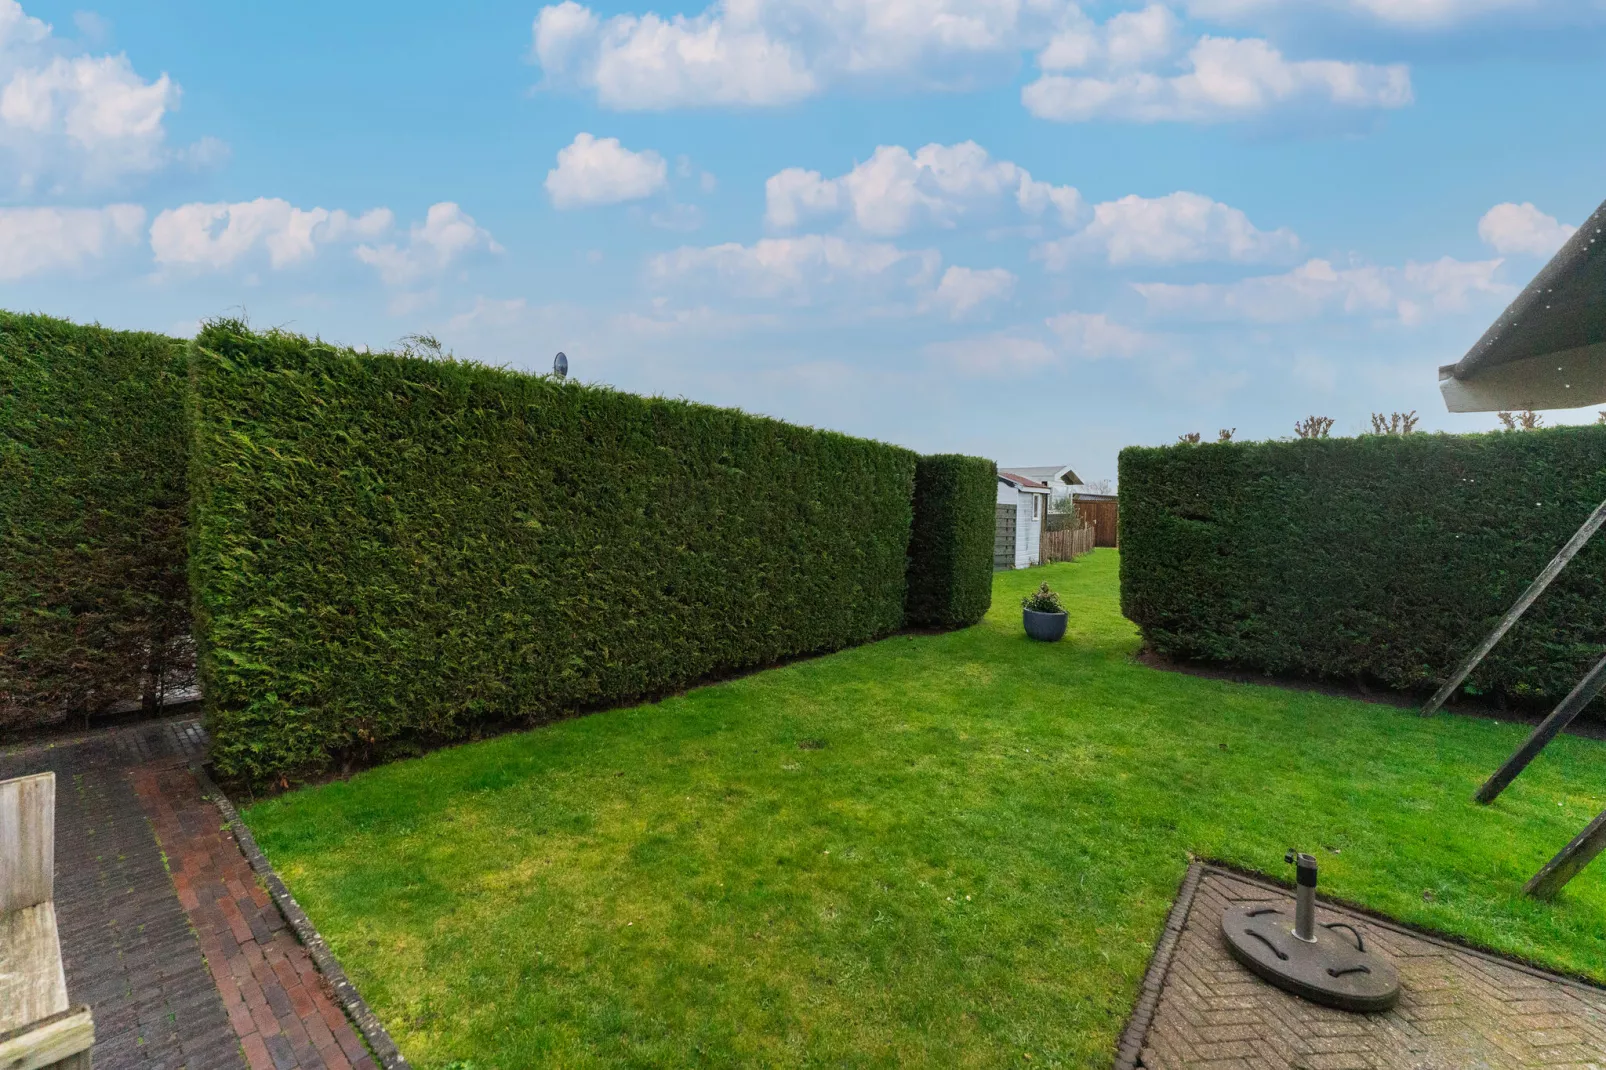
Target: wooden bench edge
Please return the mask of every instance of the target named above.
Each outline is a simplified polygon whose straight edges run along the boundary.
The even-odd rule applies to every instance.
[[[80,1005],[0,1035],[0,1070],[43,1070],[90,1049],[94,1043],[94,1029],[91,1011],[86,1005]]]

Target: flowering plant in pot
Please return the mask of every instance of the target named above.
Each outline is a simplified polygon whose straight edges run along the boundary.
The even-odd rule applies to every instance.
[[[1060,640],[1065,633],[1068,620],[1068,613],[1059,597],[1046,583],[1041,584],[1037,591],[1022,601],[1024,627],[1029,637],[1038,640],[1051,642]]]

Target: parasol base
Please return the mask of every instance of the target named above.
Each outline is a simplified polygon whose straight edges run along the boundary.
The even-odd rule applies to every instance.
[[[1235,959],[1267,982],[1313,1002],[1352,1012],[1374,1012],[1389,1009],[1397,1000],[1401,989],[1397,971],[1391,963],[1366,947],[1360,932],[1342,921],[1313,927],[1314,940],[1307,942],[1294,935],[1294,911],[1262,903],[1228,907],[1222,919],[1222,933],[1228,949]]]

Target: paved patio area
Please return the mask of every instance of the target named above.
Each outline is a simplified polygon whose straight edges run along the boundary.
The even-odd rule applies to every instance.
[[[1285,890],[1211,867],[1195,865],[1173,911],[1115,1066],[1120,1070],[1195,1070],[1368,1070],[1375,1067],[1420,1070],[1515,1070],[1522,1068],[1606,1069],[1606,991],[1405,929],[1362,914],[1321,904],[1318,919],[1350,921],[1399,968],[1403,995],[1394,1009],[1381,1014],[1357,1015],[1317,1006],[1263,983],[1228,955],[1219,932],[1221,914],[1233,902],[1292,902]]]
[[[50,770],[57,774],[56,902],[70,999],[93,1009],[97,1038],[92,1059],[97,1070],[193,1069],[373,1068],[373,1060],[253,871],[188,766],[205,755],[206,739],[197,720],[173,719],[0,751],[0,779]]]

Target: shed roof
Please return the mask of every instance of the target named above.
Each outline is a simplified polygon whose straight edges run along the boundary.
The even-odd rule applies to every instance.
[[[1051,485],[1057,483],[1076,485],[1082,482],[1069,465],[1050,465],[1046,466],[999,466],[1002,470],[1034,480],[1043,485]]]
[[[1030,491],[1047,493],[1049,489],[1048,484],[1011,471],[1000,470],[997,474],[1000,480],[1016,487]]]
[[[1440,387],[1449,411],[1482,411],[1581,407],[1606,401],[1606,206],[1604,202],[1565,244],[1460,361],[1440,368]]]

